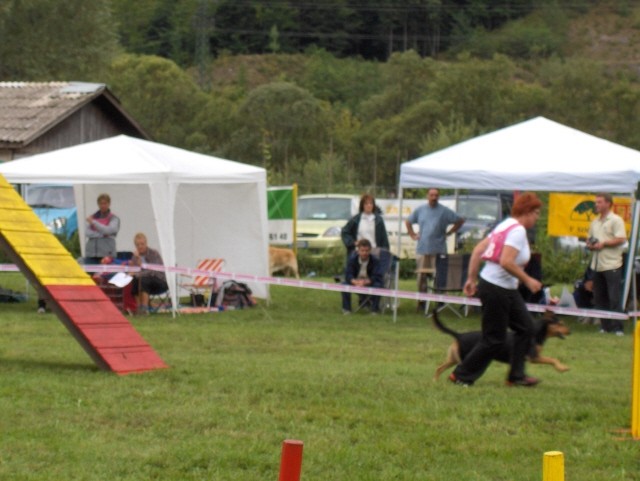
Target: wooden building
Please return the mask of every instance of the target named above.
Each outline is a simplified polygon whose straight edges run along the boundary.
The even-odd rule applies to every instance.
[[[124,111],[118,100],[104,84],[76,82],[0,82],[0,162],[6,161],[123,134],[133,137],[151,140],[149,136],[137,122]]]

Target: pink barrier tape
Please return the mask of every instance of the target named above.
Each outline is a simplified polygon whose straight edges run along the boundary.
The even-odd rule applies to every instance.
[[[298,280],[293,278],[262,276],[238,273],[215,272],[183,267],[171,267],[153,264],[142,264],[141,267],[117,265],[82,265],[89,272],[138,272],[142,269],[176,273],[193,277],[200,276],[206,276],[223,280],[232,280],[257,283],[340,292],[347,292],[359,294],[376,295],[384,297],[394,297],[419,301],[427,301],[474,306],[481,306],[480,299],[460,296],[396,290],[377,288],[349,286],[344,284],[315,281]],[[584,317],[627,320],[631,317],[640,316],[640,311],[635,311],[628,313],[576,308],[562,307],[551,305],[527,304],[528,310],[532,312],[543,312],[549,309],[557,314]],[[0,271],[17,271],[17,267],[9,264],[0,264]]]
[[[129,272],[138,272],[142,269],[137,266],[110,265],[108,264],[102,265],[100,264],[81,264],[81,267],[87,272],[101,272],[106,273]],[[18,266],[11,264],[0,264],[0,272],[15,272],[19,271]]]
[[[262,276],[225,272],[213,273],[209,271],[177,267],[173,268],[169,267],[165,269],[170,272],[177,272],[194,276],[209,276],[217,279],[259,283],[340,292],[347,292],[359,294],[377,295],[385,297],[394,297],[419,301],[428,301],[475,306],[481,306],[480,299],[451,295],[426,293],[376,288],[350,286],[343,284],[301,280],[290,278]],[[558,314],[582,317],[590,317],[625,320],[629,318],[629,314],[600,310],[562,307],[550,305],[527,304],[527,308],[533,312],[542,312],[550,310]],[[143,264],[144,269],[164,271],[166,266]]]
[[[10,264],[0,264],[0,272],[15,272],[19,271],[18,267],[16,265]]]
[[[82,265],[82,266],[86,272],[103,273],[131,272],[140,272],[141,268],[137,266],[110,265],[86,265]]]

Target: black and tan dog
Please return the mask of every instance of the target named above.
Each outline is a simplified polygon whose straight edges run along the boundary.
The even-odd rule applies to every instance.
[[[562,320],[558,319],[552,311],[545,311],[542,317],[534,320],[534,340],[535,344],[527,357],[528,362],[551,365],[558,371],[563,372],[568,371],[569,367],[561,363],[558,359],[542,356],[542,348],[546,340],[552,337],[557,337],[561,339],[570,334],[570,330]],[[439,330],[454,337],[455,341],[448,348],[446,361],[436,369],[434,378],[436,381],[445,370],[459,364],[482,338],[481,331],[474,331],[459,333],[442,324],[438,317],[436,309],[433,314],[433,322]],[[502,349],[493,359],[504,363],[509,363],[510,353],[513,344],[514,336],[510,331],[507,336],[507,340]]]

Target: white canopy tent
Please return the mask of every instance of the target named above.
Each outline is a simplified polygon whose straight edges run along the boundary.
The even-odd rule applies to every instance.
[[[121,228],[117,238],[117,250],[134,250],[133,239],[136,232],[145,232],[150,246],[159,250],[166,266],[195,267],[200,259],[213,257],[226,259],[224,271],[268,276],[268,249],[266,171],[262,168],[200,154],[122,135],[0,164],[0,172],[10,183],[46,183],[73,184],[78,212],[80,238],[84,240],[85,218],[97,210],[96,198],[103,192],[110,194],[112,211],[121,218]],[[173,305],[177,305],[175,274],[167,273]],[[268,297],[268,287],[262,284],[250,285],[257,297]]]
[[[582,132],[541,117],[533,119],[466,141],[402,164],[398,190],[401,202],[404,188],[465,188],[470,189],[570,192],[607,192],[632,195],[636,192],[640,178],[640,152]],[[630,246],[637,246],[638,214],[637,201],[634,210]],[[626,287],[631,276],[630,264],[633,256],[629,256],[626,280]],[[628,290],[628,286],[625,290],[625,303]]]

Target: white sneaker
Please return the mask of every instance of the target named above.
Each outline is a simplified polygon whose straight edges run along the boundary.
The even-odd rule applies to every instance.
[[[46,309],[44,307],[40,307],[37,309],[37,313],[40,314],[44,314],[46,313]]]
[[[353,313],[349,310],[343,309],[342,311],[343,315],[350,315]]]
[[[622,331],[616,331],[615,334],[617,336],[624,336],[624,332]]]

